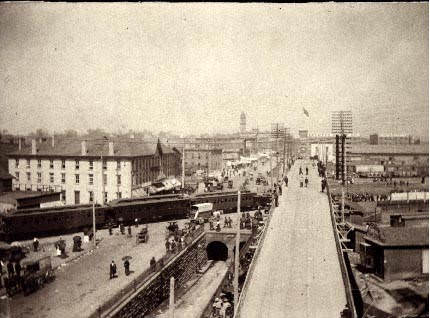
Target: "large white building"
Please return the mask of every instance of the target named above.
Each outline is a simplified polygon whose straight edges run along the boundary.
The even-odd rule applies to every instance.
[[[335,157],[334,148],[333,144],[329,143],[313,143],[311,144],[310,145],[310,156],[315,157],[313,156],[318,156],[319,159],[324,162],[327,160],[327,162],[335,162]]]
[[[9,154],[9,173],[16,177],[13,182],[14,190],[51,191],[61,191],[64,204],[85,204],[93,202],[101,203],[120,198],[128,198],[132,196],[133,190],[162,176],[178,176],[181,171],[181,156],[179,152],[161,145],[160,143],[147,145],[141,142],[121,141],[116,142],[110,141],[70,141],[54,143],[37,143],[33,139],[31,147]]]

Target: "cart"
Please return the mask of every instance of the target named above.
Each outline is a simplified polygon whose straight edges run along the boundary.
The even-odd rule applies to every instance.
[[[148,242],[149,237],[148,233],[148,229],[147,225],[143,225],[145,226],[137,233],[136,238],[136,243],[144,243]]]
[[[55,279],[55,275],[53,269],[52,270],[51,258],[50,256],[46,256],[35,259],[29,260],[24,260],[21,262],[23,270],[23,291],[25,296],[33,292],[42,287],[44,284],[49,283]]]

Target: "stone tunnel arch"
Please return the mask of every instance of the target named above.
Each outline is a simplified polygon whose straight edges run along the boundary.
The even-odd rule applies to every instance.
[[[214,241],[210,243],[209,243],[206,248],[208,260],[222,261],[226,261],[228,258],[228,247],[222,242],[218,241]]]

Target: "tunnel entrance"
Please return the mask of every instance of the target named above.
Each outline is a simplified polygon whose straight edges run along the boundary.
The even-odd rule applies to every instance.
[[[222,261],[226,261],[228,257],[228,250],[227,246],[223,243],[219,241],[213,241],[207,245],[206,251],[207,251],[208,260]]]

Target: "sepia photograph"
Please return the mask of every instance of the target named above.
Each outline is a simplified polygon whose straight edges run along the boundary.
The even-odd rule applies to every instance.
[[[392,318],[429,317],[429,2],[317,2],[295,3],[219,2],[12,2],[0,2],[0,318]]]

